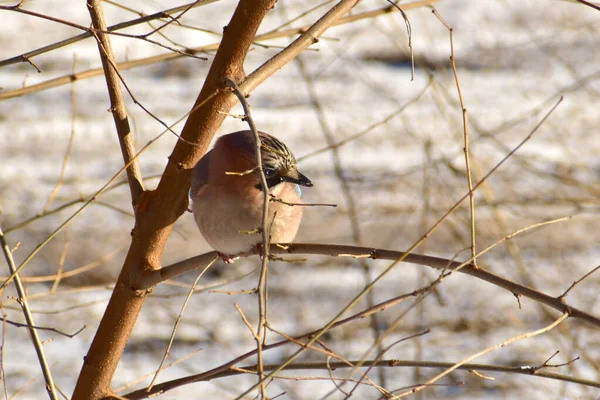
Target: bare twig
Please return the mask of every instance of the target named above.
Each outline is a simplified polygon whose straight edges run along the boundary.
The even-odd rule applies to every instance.
[[[530,366],[506,366],[483,364],[466,363],[456,367],[456,370],[461,370],[470,372],[477,371],[484,371],[495,372],[533,376],[565,382],[569,382],[590,387],[600,388],[600,383],[594,380],[586,379],[547,372],[539,370],[532,370]],[[376,367],[392,368],[405,367],[414,368],[447,369],[456,365],[454,363],[433,361],[422,361],[391,359],[385,359],[381,360],[363,360],[362,368],[369,368]],[[357,364],[360,360],[348,360],[348,363],[342,361],[325,363],[321,362],[293,363],[287,366],[285,371],[294,371],[340,369],[355,368],[352,366]],[[210,381],[216,379],[244,374],[253,373],[257,370],[257,365],[250,365],[239,367],[229,367],[218,373],[211,376],[206,376],[198,379],[195,381]],[[125,395],[129,399],[142,399],[148,397],[143,395],[143,389]],[[270,371],[276,369],[280,364],[264,364],[265,371]],[[285,379],[285,377],[276,376],[275,378]],[[170,390],[180,385],[163,390]],[[191,376],[179,380],[187,379],[190,380]],[[298,380],[297,376],[291,379]]]
[[[456,210],[461,203],[470,195],[467,193],[435,224],[430,229],[430,230],[405,253],[399,253],[398,258],[376,278],[329,322],[320,332],[314,335],[309,344],[313,343],[337,321],[341,316],[344,313],[353,306],[380,280],[387,274],[400,262],[405,261],[412,250],[422,243],[445,219],[449,215]],[[472,190],[475,190],[508,159],[530,139],[561,101],[559,100],[556,104],[532,131],[483,178]],[[517,287],[512,283],[502,282],[502,283],[535,297],[543,299],[556,307],[556,298],[549,301],[546,295],[542,295],[538,292],[523,286]],[[293,354],[282,364],[280,368],[268,374],[264,380],[268,379],[282,369],[300,355],[303,350],[301,349]],[[248,77],[248,85],[251,87],[261,81],[264,76],[265,72],[264,70]],[[270,62],[274,63],[275,66],[284,61],[292,55],[285,54],[279,61],[276,56],[260,68],[270,68]],[[466,264],[461,264],[455,268],[468,271],[471,275],[477,275],[478,269],[471,267],[470,270]],[[348,7],[352,7],[355,3],[342,1],[329,13],[334,16],[339,10],[339,6],[343,4]],[[495,276],[493,277],[486,272],[482,275],[491,281],[498,281]],[[241,395],[242,397],[250,392],[261,383],[253,386]],[[288,49],[296,47],[301,45],[295,42]],[[592,320],[598,322],[596,318],[590,316],[583,312]],[[566,309],[562,303],[558,309],[562,310]],[[310,43],[302,41],[301,44],[308,44]],[[375,249],[374,256],[378,253]],[[446,269],[448,264],[443,264]],[[320,22],[326,19],[324,17]],[[346,253],[342,251],[337,253]],[[290,248],[294,246],[290,244]]]
[[[486,349],[483,350],[466,358],[453,365],[423,384],[416,387],[409,391],[407,391],[393,397],[395,399],[404,397],[421,391],[456,369],[460,366],[465,364],[476,358],[520,340],[532,337],[550,331],[569,317],[569,312],[564,312],[560,317],[547,326],[537,330],[513,337]]]
[[[67,202],[50,210],[44,210],[35,215],[7,228],[4,233],[9,233],[15,230],[20,229],[35,221],[45,217],[51,215],[55,214],[69,207],[79,203],[85,203],[98,194],[96,193],[89,195],[81,195],[77,198],[73,200]],[[106,193],[121,186],[128,183],[127,180],[123,180],[123,181],[116,183],[105,190]],[[155,178],[158,176],[153,176],[152,177],[148,177],[145,179]],[[98,204],[102,204],[102,202],[97,202]]]
[[[335,140],[327,120],[324,109],[317,93],[314,80],[308,72],[302,57],[297,57],[296,62],[306,85],[311,105],[315,112],[323,135],[330,150],[335,175],[348,210],[347,212],[353,243],[358,245],[362,245],[362,235],[358,218],[356,203],[343,167],[339,150],[334,146]],[[362,265],[365,287],[371,283],[371,268],[365,259],[358,262]],[[371,330],[377,340],[380,335],[380,325],[378,320],[378,316],[375,314],[369,317]],[[371,306],[375,303],[373,292],[369,291],[366,295],[367,304]],[[380,376],[380,382],[382,386],[386,386],[385,376],[381,371]],[[380,346],[379,351],[383,350]]]
[[[577,357],[568,361],[564,363],[554,364],[549,364],[550,360],[554,358],[555,356],[559,354],[560,350],[558,350],[540,365],[536,367],[533,367],[532,370],[536,371],[541,369],[544,368],[557,368],[570,365],[571,364],[580,359],[580,357]]]
[[[203,380],[211,379],[215,376],[225,371],[231,367],[248,358],[256,355],[257,350],[255,349],[240,356],[231,361],[211,370],[201,374],[172,381],[162,383],[156,386],[151,394],[166,391],[187,384]],[[422,293],[421,289],[408,294],[402,295],[378,304],[373,307],[362,311],[337,322],[330,328],[335,328],[343,325],[355,320],[360,319],[384,310],[388,308],[401,303],[406,300]],[[263,350],[276,348],[284,345],[290,343],[289,339],[263,346]],[[143,388],[142,391],[137,391],[128,395],[129,398],[145,398],[148,394]],[[308,333],[297,336],[293,339],[298,340],[305,338],[309,338],[321,331],[321,328]],[[138,394],[144,396],[136,397]],[[428,287],[422,290],[428,290]]]
[[[98,267],[105,263],[119,252],[124,250],[124,246],[112,252],[101,257],[97,260],[77,268],[64,272],[57,273],[50,275],[21,277],[21,281],[26,283],[56,282],[59,278],[62,279],[78,275]],[[39,296],[39,294],[29,296],[30,299]],[[0,276],[0,280],[8,279],[6,277]]]
[[[138,378],[137,379],[115,389],[117,393],[126,389],[144,380],[149,377],[154,375],[157,371],[153,371],[149,373]],[[164,370],[171,367],[176,365],[194,356],[198,353],[204,350],[200,348],[170,363],[162,368]]]
[[[130,164],[137,161],[139,157],[167,132],[170,132],[172,127],[180,122],[192,113],[202,107],[216,96],[216,92],[213,92],[200,102],[188,113],[175,122],[164,131],[148,142],[131,160],[115,173],[109,181],[97,191],[86,199],[83,198],[77,201],[73,201],[47,213],[42,213],[35,217],[31,218],[17,226],[10,228],[13,230],[21,227],[36,219],[59,211],[73,204],[80,202],[85,202],[82,206],[54,230],[45,240],[38,244],[34,250],[27,256],[14,273],[6,279],[0,287],[0,291],[6,287],[13,279],[37,254],[42,249],[76,218],[80,214],[88,208],[92,203],[96,202],[97,198],[104,193],[120,185],[121,183],[114,184],[118,177],[128,168]],[[189,141],[183,140],[184,144]]]
[[[10,10],[36,17],[49,20],[76,28],[86,32],[78,35],[11,58],[0,61],[0,67],[22,62],[29,63],[36,68],[38,72],[42,72],[31,60],[31,58],[59,48],[64,47],[90,37],[94,34],[90,28],[64,20],[37,13],[32,11],[21,9],[15,9],[19,7],[7,6],[0,6],[0,10]],[[185,12],[190,9],[217,1],[218,0],[201,0],[172,8],[155,13],[108,27],[105,32],[116,33],[116,31],[157,19],[169,17],[172,19],[171,14],[183,11]],[[144,39],[144,37],[153,33],[154,31],[143,36],[131,35],[125,35],[129,37]],[[179,53],[183,56],[191,54]],[[154,42],[156,44],[161,44]]]
[[[78,216],[92,204],[98,199],[96,198],[112,187],[112,185],[121,174],[130,164],[126,164],[118,171],[114,174],[112,178],[93,195],[88,198],[81,207],[55,229],[45,240],[38,244],[34,250],[23,260],[19,266],[0,286],[0,290],[3,290],[15,277],[37,254],[42,249]],[[158,139],[168,131],[164,131],[144,146],[136,155],[134,159],[129,162],[132,162],[143,153]],[[81,201],[73,202],[74,204]],[[60,208],[64,208],[62,205]]]
[[[263,194],[263,202],[261,226],[262,241],[262,245],[260,249],[262,261],[258,289],[259,320],[256,332],[258,370],[258,374],[261,398],[266,399],[264,380],[264,376],[262,368],[263,359],[262,354],[262,347],[265,339],[265,332],[267,320],[267,281],[270,241],[269,206],[270,199],[269,194],[269,189],[264,172],[262,163],[261,142],[258,131],[251,114],[250,107],[246,99],[246,94],[242,93],[236,82],[228,77],[226,84],[232,88],[244,111],[244,116],[243,120],[247,122],[254,137],[256,165],[262,190]]]
[[[2,92],[0,92],[0,101],[25,95],[30,93],[48,89],[68,84],[73,81],[86,79],[98,76],[103,74],[103,68],[98,68],[80,72],[76,75],[68,75],[48,80],[44,82],[21,88]],[[117,64],[120,71],[142,66],[149,65],[159,62],[177,59],[184,56],[177,53],[169,52],[169,53],[121,63]],[[358,13],[341,18],[330,26],[340,25],[391,13],[397,10],[393,7],[389,6],[387,7],[362,13]],[[297,35],[304,34],[311,25],[307,25],[299,27],[280,31],[274,31],[264,34],[256,36],[254,40],[267,40]],[[429,5],[437,2],[439,0],[422,0],[411,3],[402,5],[404,10],[417,8]],[[213,44],[207,45],[188,50],[193,53],[213,51],[217,49],[219,45],[217,42]],[[85,38],[90,37],[91,33],[87,32],[83,34],[76,37],[78,38],[86,34]],[[173,10],[179,10],[189,5],[186,5],[172,9]],[[20,55],[15,62],[23,61]],[[169,12],[169,9],[163,12]],[[146,22],[142,21],[137,23]]]
[[[411,61],[411,81],[415,80],[414,79],[415,64],[414,61],[414,50],[412,42],[412,28],[409,20],[406,14],[403,9],[398,6],[398,2],[392,2],[391,0],[387,0],[388,4],[389,3],[400,12],[404,21],[406,25],[408,40],[408,46],[410,51]]]
[[[430,75],[428,82],[418,94],[413,98],[383,119],[371,125],[365,129],[342,140],[337,142],[333,145],[324,147],[298,158],[299,162],[323,153],[328,151],[332,148],[338,148],[343,146],[366,135],[375,129],[387,123],[402,113],[410,106],[416,103],[425,93],[429,88],[433,81]]]
[[[16,322],[9,320],[4,316],[1,320],[11,325],[18,327],[25,327],[30,329],[50,331],[69,338],[73,338],[83,331],[86,327],[86,325],[82,326],[79,330],[71,334],[66,333],[57,329],[48,327],[33,326]]]
[[[592,8],[598,11],[600,11],[600,6],[596,4],[590,2],[586,0],[574,0],[576,1],[587,6]]]
[[[595,272],[599,269],[600,269],[600,265],[594,268],[579,279],[573,282],[570,286],[563,294],[558,297],[559,300],[563,301],[565,300],[568,293],[577,285]]]
[[[187,307],[188,303],[195,291],[197,283],[204,274],[214,263],[217,260],[215,259],[210,263],[201,271],[196,279],[193,284],[182,306],[174,325],[168,344],[163,357],[161,361],[147,390],[150,391],[158,378],[159,373],[163,370],[163,367],[170,353],[171,348],[174,340],[177,329],[182,319],[184,311]]]
[[[119,78],[118,71],[113,67],[115,65],[115,59],[108,34],[101,32],[93,32],[94,37],[96,38],[109,94],[111,106],[110,109],[112,113],[120,144],[124,161],[127,166],[126,170],[135,212],[136,209],[135,205],[144,189],[142,177],[139,162],[136,157],[135,145],[128,118]],[[87,2],[94,29],[101,31],[107,31],[107,27],[101,3],[101,0],[88,0]]]
[[[242,320],[252,335],[255,340],[258,341],[260,340],[258,335],[256,331],[252,326],[248,320],[240,306],[236,303],[234,303],[234,306],[240,315],[242,319]],[[257,371],[261,370],[258,366]]]
[[[269,192],[270,200],[271,201],[276,202],[290,206],[311,207],[337,207],[337,204],[321,203],[295,203],[287,202],[281,199],[270,193]]]
[[[4,308],[2,304],[2,300],[0,298],[0,312],[2,315],[2,332],[0,346],[0,377],[2,382],[5,398],[5,400],[9,400],[8,391],[8,387],[6,377],[5,364],[5,349],[7,325],[7,315],[4,311]]]
[[[457,69],[456,66],[456,59],[454,49],[454,38],[453,36],[454,30],[442,17],[434,7],[432,12],[444,26],[448,29],[450,42],[450,49],[451,53],[450,58],[460,104],[462,115],[463,127],[464,149],[467,179],[469,194],[469,203],[471,215],[470,227],[471,231],[471,254],[473,265],[477,266],[476,255],[476,228],[475,207],[472,176],[470,160],[469,145],[469,141],[468,116],[466,107],[464,102]]]
[[[71,86],[71,112],[72,116],[71,121],[71,130],[69,139],[63,160],[60,173],[58,182],[56,183],[55,187],[49,197],[46,204],[43,209],[43,213],[47,211],[51,205],[56,195],[62,186],[64,179],[68,162],[71,152],[73,145],[75,134],[76,133],[75,126],[77,111],[77,104],[75,100],[75,87],[74,82]],[[72,70],[74,75],[76,69],[77,61],[76,54],[73,57],[73,66]]]
[[[339,359],[348,366],[361,375],[361,379],[367,380],[371,386],[377,389],[384,396],[390,394],[386,389],[372,381],[368,376],[366,372],[364,373],[359,369],[362,364],[360,360],[357,365],[352,363],[351,362],[327,348],[321,341],[317,342],[326,349],[323,350],[313,345],[302,342],[269,325],[269,329],[283,337],[287,340],[303,348],[310,349],[317,352],[322,353],[328,356],[327,364],[329,368],[330,363],[329,358]]]
[[[17,300],[25,317],[27,327],[40,364],[46,385],[46,389],[49,397],[52,400],[58,399],[51,372],[44,353],[43,346],[39,338],[27,299],[27,294],[18,274],[10,248],[7,243],[1,228],[0,229],[0,242],[9,270],[14,276],[15,285],[19,296]]]

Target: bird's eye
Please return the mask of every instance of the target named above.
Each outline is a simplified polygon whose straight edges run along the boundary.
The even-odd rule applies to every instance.
[[[276,175],[276,171],[274,168],[268,167],[263,166],[263,170],[265,177],[269,178],[274,176]]]

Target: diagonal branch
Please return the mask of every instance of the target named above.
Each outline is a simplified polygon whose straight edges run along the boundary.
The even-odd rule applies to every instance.
[[[0,92],[0,101],[68,84],[76,80],[82,80],[92,78],[101,75],[104,70],[96,68],[47,80],[39,83],[24,87]],[[126,70],[142,66],[151,65],[160,62],[178,59],[185,56],[179,53],[168,52],[168,53],[123,62],[117,65],[120,71]],[[379,16],[388,14],[397,11],[393,6],[389,6],[378,9],[345,16],[335,21],[331,26],[335,26],[352,23],[361,20],[370,19]],[[256,36],[254,42],[298,35],[303,33],[312,26],[306,25],[289,29],[272,31]],[[402,9],[407,10],[427,6],[440,0],[421,0],[403,5]],[[191,55],[201,52],[215,51],[219,46],[218,44],[210,44],[188,49]],[[31,61],[27,58],[17,60],[19,61]],[[115,25],[114,29],[120,29],[119,25]],[[172,10],[167,10],[164,12],[169,12]],[[112,30],[113,26],[108,29]],[[59,44],[49,45],[54,46]]]
[[[22,283],[18,274],[16,274],[14,280],[18,295],[17,301],[21,307],[26,321],[28,330],[36,352],[42,371],[46,385],[46,389],[51,400],[57,400],[58,398],[49,365],[45,357],[43,346],[39,338],[32,314],[28,304],[26,290]],[[2,231],[0,228],[0,244],[11,274],[16,273],[17,269],[10,249],[6,241]]]
[[[175,7],[138,18],[113,25],[104,30],[111,32],[155,20],[169,17],[175,13],[211,3],[218,0],[200,0],[194,2]],[[0,67],[23,62],[29,62],[31,58],[45,53],[83,40],[92,36],[91,29],[81,34],[72,37],[22,54],[11,58],[0,61]],[[0,11],[10,9],[5,7],[0,7]],[[78,26],[76,28],[82,28]]]
[[[551,330],[569,317],[568,311],[565,311],[562,316],[558,318],[550,324],[540,329],[510,338],[493,346],[487,348],[460,361],[454,364],[423,384],[392,397],[392,399],[398,399],[418,392],[430,386],[444,376],[445,376],[459,367],[481,356],[498,349],[506,346],[520,340],[525,339],[545,333]]]
[[[143,182],[138,159],[137,160],[133,137],[129,123],[127,112],[118,73],[115,68],[116,63],[110,41],[110,36],[106,33],[107,27],[101,3],[101,0],[88,0],[88,7],[92,21],[93,28],[99,32],[92,32],[97,41],[100,55],[103,67],[111,104],[110,110],[112,113],[115,124],[124,161],[128,166],[126,170],[130,188],[133,204],[135,205],[143,191]]]

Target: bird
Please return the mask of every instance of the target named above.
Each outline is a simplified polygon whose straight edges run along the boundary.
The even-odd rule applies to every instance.
[[[256,160],[255,136],[251,130],[243,130],[224,135],[219,138],[212,149],[203,156],[194,167],[192,172],[190,196],[192,200],[191,210],[199,230],[209,245],[215,249],[226,263],[232,263],[240,256],[255,253],[262,243],[261,227],[262,223],[264,195]],[[262,167],[268,188],[268,192],[274,201],[269,202],[267,222],[270,228],[270,243],[292,243],[300,226],[303,211],[300,186],[309,187],[313,186],[311,180],[301,173],[298,169],[295,157],[286,145],[274,136],[264,132],[258,132],[261,144]]]

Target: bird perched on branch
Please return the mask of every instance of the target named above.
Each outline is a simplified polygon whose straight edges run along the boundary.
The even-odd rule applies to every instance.
[[[207,242],[219,252],[225,262],[232,263],[238,256],[255,251],[256,247],[262,243],[261,233],[264,195],[257,166],[254,134],[246,129],[220,137],[212,150],[205,154],[193,169],[191,187],[192,209],[196,223]],[[298,171],[295,158],[286,145],[273,136],[260,131],[262,167],[265,176],[271,201],[268,208],[268,223],[270,230],[270,241],[274,243],[288,243],[294,240],[300,224],[303,210],[299,185],[309,187],[314,185],[308,178]]]

